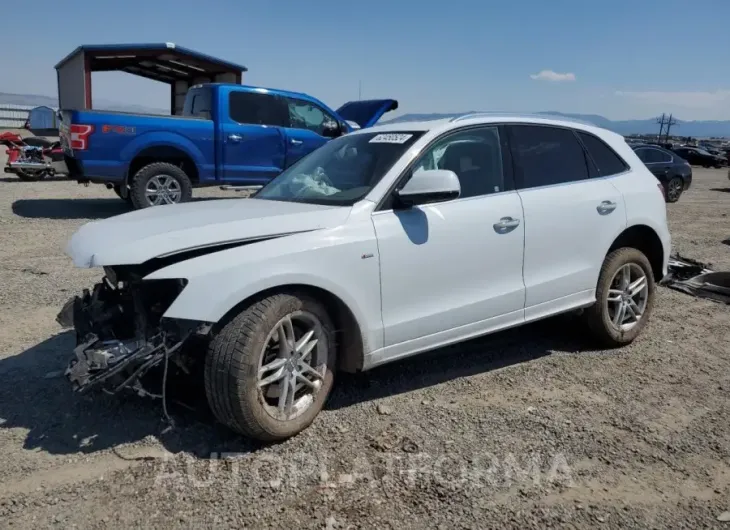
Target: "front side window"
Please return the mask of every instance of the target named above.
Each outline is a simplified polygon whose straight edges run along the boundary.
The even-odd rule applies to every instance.
[[[591,134],[582,132],[577,132],[580,138],[596,166],[600,175],[605,177],[622,173],[628,169],[627,164],[602,140]]]
[[[345,206],[351,205],[366,196],[423,133],[422,131],[400,131],[387,133],[359,133],[347,135],[330,141],[303,158],[287,169],[254,195],[254,199],[261,199]]]
[[[287,103],[290,125],[291,128],[306,129],[316,133],[322,136],[327,125],[332,125],[336,124],[334,118],[317,106],[305,101],[292,98],[287,98]]]
[[[515,166],[515,175],[518,188],[524,189],[542,186],[585,180],[589,178],[588,168],[584,150],[572,130],[548,126],[528,125],[514,125],[509,127],[510,131],[510,144]]]
[[[458,132],[447,136],[439,140],[424,152],[415,163],[413,172],[432,169],[444,169],[453,171],[459,178],[461,189],[460,198],[467,198],[501,192],[505,189],[499,132],[497,127],[483,127]]]
[[[288,112],[286,104],[280,97],[274,95],[254,92],[238,91],[232,91],[229,96],[229,113],[231,119],[241,124],[276,126],[288,127]]]

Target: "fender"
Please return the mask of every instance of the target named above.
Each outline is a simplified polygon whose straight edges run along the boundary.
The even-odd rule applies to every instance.
[[[128,167],[132,160],[144,150],[155,147],[172,147],[181,150],[192,159],[199,169],[205,164],[205,157],[198,147],[189,139],[178,133],[167,131],[153,131],[143,133],[135,138],[124,147],[120,153],[120,158],[125,164]]]
[[[383,337],[380,292],[379,259],[362,259],[363,254],[377,256],[377,245],[372,233],[372,224],[368,222],[348,227],[347,234],[340,229],[323,230],[289,235],[207,254],[170,265],[157,270],[146,276],[144,280],[167,279],[187,279],[187,285],[166,311],[163,317],[216,323],[239,304],[254,295],[273,288],[295,285],[308,286],[325,290],[341,300],[351,311],[361,330],[365,354],[382,347]]]

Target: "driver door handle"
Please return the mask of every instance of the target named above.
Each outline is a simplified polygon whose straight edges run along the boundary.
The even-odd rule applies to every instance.
[[[493,225],[494,230],[499,233],[506,233],[512,230],[518,226],[520,222],[520,219],[515,219],[511,217],[503,217],[498,222]]]
[[[303,141],[295,139],[291,139],[290,143],[293,145],[300,145],[304,142]]]
[[[615,202],[606,200],[601,202],[597,207],[598,214],[605,215],[612,213],[616,209],[617,205]]]
[[[231,142],[239,142],[242,140],[242,136],[237,134],[230,134],[229,133],[228,138]]]

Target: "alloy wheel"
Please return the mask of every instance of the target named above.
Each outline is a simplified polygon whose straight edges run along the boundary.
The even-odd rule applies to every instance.
[[[316,316],[304,311],[296,311],[282,318],[274,327],[267,337],[261,354],[257,379],[259,398],[267,413],[277,420],[288,421],[301,415],[313,404],[317,395],[321,388],[327,368],[326,349],[319,347],[322,331],[322,327]]]
[[[168,175],[156,175],[148,181],[145,191],[145,196],[149,205],[154,206],[164,204],[174,204],[180,202],[182,195],[180,183],[174,178]]]
[[[635,263],[628,263],[619,268],[611,281],[608,293],[607,300],[609,318],[613,327],[620,331],[627,331],[634,327],[641,319],[646,309],[649,289],[649,281],[642,267]]]

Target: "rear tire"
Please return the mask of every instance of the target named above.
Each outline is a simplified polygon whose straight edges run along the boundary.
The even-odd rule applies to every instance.
[[[283,293],[273,295],[255,302],[229,321],[212,340],[207,352],[204,373],[206,394],[211,409],[218,420],[237,432],[262,441],[282,440],[295,435],[309,426],[323,407],[333,385],[336,362],[336,347],[332,322],[323,304],[305,294]],[[305,375],[309,382],[304,381],[297,376]],[[317,374],[309,371],[307,367],[313,368]],[[282,347],[282,332],[285,339]]]
[[[135,209],[140,209],[158,205],[188,202],[192,199],[192,184],[190,178],[181,168],[170,163],[162,162],[155,162],[140,169],[133,178],[130,188],[131,203]],[[156,195],[153,191],[157,190]]]
[[[21,169],[17,169],[15,173],[18,178],[22,181],[29,182],[39,181],[44,179],[49,173],[45,170],[41,170],[30,172]]]
[[[670,203],[674,203],[678,201],[683,191],[684,185],[683,180],[679,177],[674,177],[666,184],[665,188],[666,200]]]
[[[113,189],[115,193],[118,197],[126,202],[131,205],[132,203],[131,195],[128,191],[127,197],[124,197],[121,192],[121,189],[119,185],[114,185]]]
[[[652,268],[646,256],[640,250],[625,247],[613,251],[606,257],[599,276],[596,292],[596,303],[584,311],[583,318],[595,339],[603,345],[610,347],[616,347],[630,344],[640,333],[645,326],[652,312],[655,299],[655,283]],[[622,287],[623,273],[629,271],[628,281]],[[632,314],[640,313],[638,320],[633,321]],[[624,312],[620,314],[620,306],[624,306]],[[631,297],[630,295],[635,289],[637,294]],[[643,285],[640,280],[643,275],[644,281]]]

